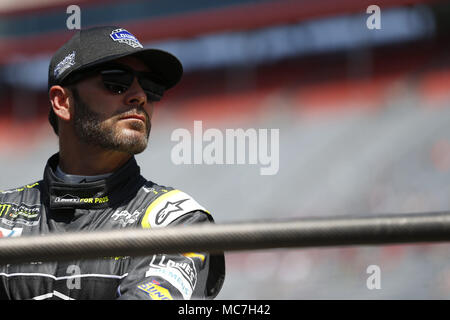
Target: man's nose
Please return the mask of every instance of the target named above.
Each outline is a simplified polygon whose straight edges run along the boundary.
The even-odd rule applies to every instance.
[[[136,77],[133,81],[132,85],[130,87],[127,91],[125,96],[126,102],[129,105],[140,105],[138,106],[143,107],[146,105],[147,101],[147,96],[146,94],[140,85],[137,80],[137,78]]]

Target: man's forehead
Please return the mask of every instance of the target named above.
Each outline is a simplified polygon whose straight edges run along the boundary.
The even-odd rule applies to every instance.
[[[131,56],[127,56],[112,61],[110,62],[115,62],[121,64],[126,65],[137,71],[151,71],[145,63],[141,60],[135,57]]]

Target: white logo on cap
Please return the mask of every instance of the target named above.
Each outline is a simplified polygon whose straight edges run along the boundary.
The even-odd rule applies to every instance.
[[[115,41],[117,41],[121,43],[124,43],[134,48],[139,48],[137,47],[143,48],[143,47],[136,37],[126,30],[121,28],[120,29],[116,29],[111,32],[110,37]]]
[[[57,64],[54,70],[54,76],[57,78],[66,70],[75,64],[75,51],[73,51],[73,52],[65,57],[62,61]]]

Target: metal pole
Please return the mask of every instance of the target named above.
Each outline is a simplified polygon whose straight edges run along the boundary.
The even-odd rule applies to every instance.
[[[207,224],[156,229],[125,229],[105,231],[51,234],[31,237],[5,238],[0,240],[0,265],[14,263],[38,261],[63,261],[115,256],[139,256],[163,253],[204,252],[216,253],[227,251],[235,251],[280,248],[370,245],[381,245],[399,243],[434,242],[450,241],[450,212],[358,216],[350,216],[311,218],[230,224]]]

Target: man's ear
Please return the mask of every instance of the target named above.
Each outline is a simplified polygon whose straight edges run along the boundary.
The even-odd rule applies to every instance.
[[[70,94],[69,90],[58,85],[55,85],[50,88],[49,93],[49,98],[52,105],[53,110],[57,117],[65,121],[69,121],[71,118],[71,111],[73,107],[72,100],[70,98]]]

